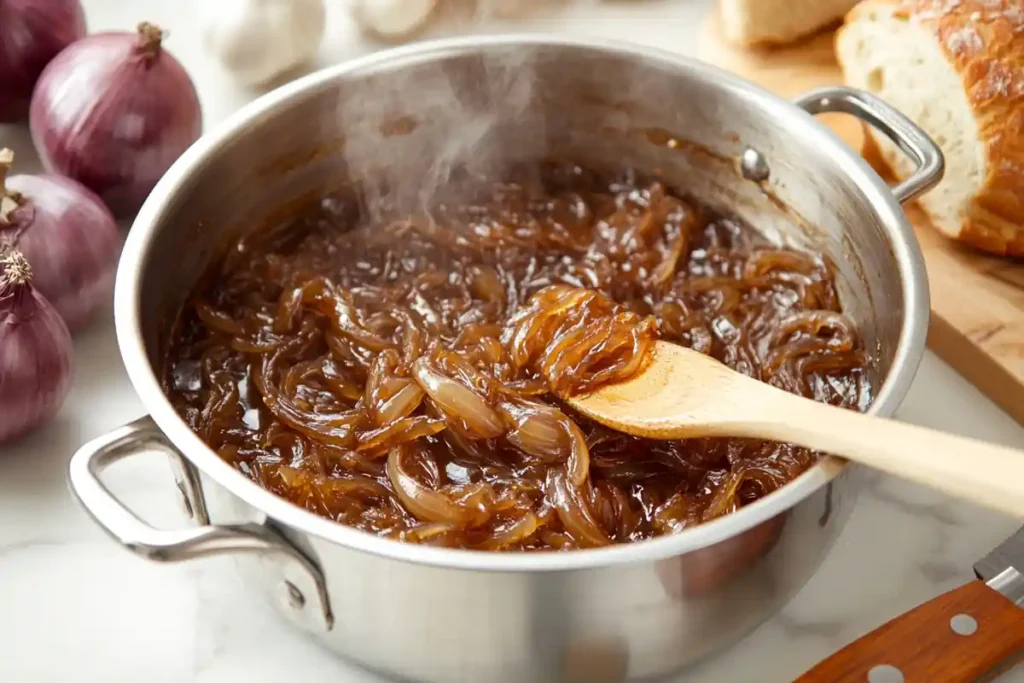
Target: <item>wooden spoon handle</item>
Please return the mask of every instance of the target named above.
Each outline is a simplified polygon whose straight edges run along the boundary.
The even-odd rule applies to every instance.
[[[769,424],[752,425],[751,435],[773,438],[820,450],[849,459],[1016,517],[1024,517],[1024,452],[968,438],[951,435],[933,430],[794,398],[790,400],[776,400],[767,408]]]
[[[1008,599],[982,582],[974,581],[921,605],[880,627],[824,660],[797,679],[797,683],[864,683],[868,681],[903,681],[907,683],[972,682],[1001,672],[1024,653],[1024,612]]]

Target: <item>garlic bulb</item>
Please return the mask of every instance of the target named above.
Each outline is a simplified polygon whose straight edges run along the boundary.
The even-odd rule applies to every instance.
[[[425,27],[435,10],[439,0],[351,0],[351,14],[362,31],[375,37],[391,41],[403,40],[413,35]]]
[[[219,58],[222,63],[241,80],[251,85],[263,84],[311,58],[316,54],[324,35],[325,13],[324,0],[210,0],[200,5],[203,38],[208,50]]]

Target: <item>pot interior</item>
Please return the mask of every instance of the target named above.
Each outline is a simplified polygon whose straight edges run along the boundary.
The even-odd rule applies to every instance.
[[[537,40],[484,40],[400,50],[308,77],[264,98],[194,147],[161,184],[141,216],[135,229],[145,231],[147,243],[137,251],[139,262],[123,267],[141,274],[135,299],[148,360],[158,376],[169,332],[184,299],[209,261],[243,232],[286,220],[304,205],[355,178],[364,190],[367,204],[414,211],[448,182],[454,169],[498,177],[507,166],[553,157],[608,170],[630,167],[652,174],[712,205],[737,214],[773,238],[825,254],[834,263],[843,307],[858,325],[872,358],[873,385],[878,388],[894,364],[907,308],[903,278],[907,269],[890,246],[902,230],[895,205],[866,168],[839,151],[841,143],[799,110],[709,67],[671,57],[616,48]],[[748,147],[764,155],[771,173],[762,183],[742,179],[737,161]]]

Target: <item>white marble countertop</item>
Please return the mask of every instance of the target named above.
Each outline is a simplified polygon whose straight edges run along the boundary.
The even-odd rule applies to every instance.
[[[251,602],[233,580],[230,565],[216,559],[173,566],[151,564],[122,550],[101,533],[70,496],[65,481],[66,464],[75,447],[144,413],[122,367],[113,333],[110,312],[76,338],[77,374],[72,394],[55,422],[20,442],[0,448],[0,680],[15,683],[102,681],[109,683],[278,683],[282,681],[360,683],[380,680],[340,662]],[[829,653],[902,611],[972,578],[971,564],[1016,528],[1014,521],[883,476],[864,492],[844,532],[819,573],[782,613],[728,651],[677,679],[701,682],[787,681]],[[486,30],[553,30],[623,38],[685,52],[695,50],[696,29],[711,0],[652,0],[648,2],[582,2],[562,13]],[[128,28],[145,18],[171,31],[167,45],[193,75],[202,98],[207,129],[257,94],[237,87],[201,50],[195,32],[195,0],[84,0],[91,29]],[[1024,431],[930,352],[898,417],[904,420],[1024,448]],[[180,524],[166,463],[141,459],[112,469],[111,488],[154,523]],[[344,13],[344,0],[332,0],[328,36],[318,62],[324,66],[375,48],[359,39]],[[0,145],[14,146],[24,171],[34,170],[31,146],[25,129],[0,126]],[[1002,680],[1024,681],[1020,668]]]

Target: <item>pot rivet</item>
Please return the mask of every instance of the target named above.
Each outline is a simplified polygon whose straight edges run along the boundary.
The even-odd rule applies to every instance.
[[[285,581],[286,597],[288,604],[292,609],[299,610],[303,609],[305,602],[305,598],[299,589],[289,581]]]
[[[762,182],[768,180],[770,173],[770,169],[766,158],[759,152],[752,148],[746,148],[741,156],[740,165],[740,169],[744,178],[755,182]]]

